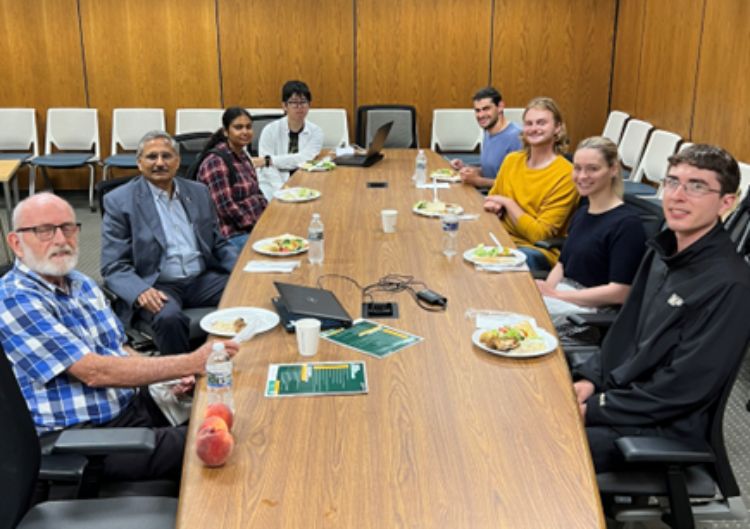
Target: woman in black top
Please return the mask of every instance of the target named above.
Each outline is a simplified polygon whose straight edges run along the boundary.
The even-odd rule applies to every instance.
[[[580,306],[597,307],[622,304],[626,298],[645,249],[646,235],[640,218],[624,204],[622,198],[623,184],[621,176],[617,147],[611,140],[601,137],[589,137],[579,144],[574,155],[573,180],[580,195],[588,199],[576,212],[571,221],[567,239],[558,262],[544,281],[536,281],[543,296],[555,298]],[[573,285],[573,289],[558,289],[563,282]]]

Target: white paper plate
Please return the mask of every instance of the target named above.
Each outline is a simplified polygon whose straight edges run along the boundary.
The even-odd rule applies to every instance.
[[[530,322],[541,339],[540,341],[534,340],[535,346],[530,350],[524,350],[524,344],[517,349],[509,351],[501,351],[493,349],[481,343],[479,339],[482,333],[489,329],[484,328],[476,329],[472,335],[472,343],[483,350],[495,355],[514,358],[529,358],[541,356],[551,353],[558,347],[558,339],[545,330],[538,327],[534,319],[526,315],[511,313],[507,313],[493,321],[493,325],[497,323],[493,328],[499,327],[503,325],[511,325],[526,321]]]
[[[450,175],[436,172],[430,174],[431,178],[437,181],[442,182],[457,183],[461,182],[461,178],[458,174],[454,174]]]
[[[462,257],[467,261],[482,266],[501,266],[516,267],[522,265],[526,260],[526,256],[524,253],[514,249],[511,249],[511,255],[505,257],[485,258],[477,257],[475,254],[476,248],[472,248],[465,251]],[[483,259],[493,259],[492,261]]]
[[[297,255],[306,252],[308,249],[308,244],[306,240],[301,237],[290,235],[281,235],[279,236],[271,237],[257,241],[252,245],[252,249],[258,253],[269,256],[288,256]],[[286,252],[281,252],[269,250],[266,247],[273,244],[277,240],[283,238],[291,238],[294,237],[304,240],[305,242],[304,246],[296,251]]]
[[[297,167],[305,171],[310,172],[323,172],[332,171],[336,167],[335,163],[331,162],[329,158],[328,164],[324,165],[320,162],[308,162],[300,163]]]
[[[253,307],[234,307],[215,311],[203,317],[200,322],[200,327],[205,331],[214,335],[228,337],[233,337],[236,333],[233,329],[229,330],[224,327],[231,326],[237,318],[242,318],[247,322],[259,320],[259,326],[256,332],[258,334],[269,330],[276,326],[280,320],[279,316],[274,312],[265,309]]]
[[[303,187],[291,187],[293,188],[280,189],[274,193],[274,197],[280,201],[285,202],[305,202],[315,200],[321,196],[321,192],[317,190]]]
[[[422,209],[417,208],[415,203],[412,209],[413,212],[419,215],[429,217],[440,217],[447,213],[447,211],[426,211]],[[446,203],[446,208],[452,208],[451,214],[452,213],[459,215],[464,211],[460,205],[453,203]]]

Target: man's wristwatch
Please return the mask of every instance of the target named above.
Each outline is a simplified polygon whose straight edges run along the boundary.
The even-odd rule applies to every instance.
[[[267,168],[271,166],[271,156],[269,155],[265,155],[264,157],[265,163],[265,167]]]

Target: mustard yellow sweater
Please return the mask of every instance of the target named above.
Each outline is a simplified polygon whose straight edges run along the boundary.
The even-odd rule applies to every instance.
[[[529,169],[526,164],[526,152],[518,151],[507,155],[499,171],[489,195],[500,195],[513,198],[524,212],[515,224],[506,213],[502,218],[502,223],[517,246],[531,246],[537,241],[564,235],[568,221],[578,201],[578,194],[572,179],[572,164],[559,154],[552,163],[543,169]],[[559,252],[535,248],[545,255],[552,266],[556,263]]]

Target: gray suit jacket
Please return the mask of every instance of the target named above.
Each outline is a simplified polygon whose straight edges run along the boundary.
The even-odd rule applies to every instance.
[[[140,176],[105,195],[102,228],[101,273],[106,286],[118,296],[122,302],[115,305],[115,310],[123,321],[130,322],[137,296],[154,285],[159,275],[162,253],[167,247],[164,233],[151,191],[144,177]],[[207,268],[231,272],[238,254],[237,250],[220,235],[217,216],[207,188],[204,184],[178,178],[181,202],[195,231],[198,246]]]

